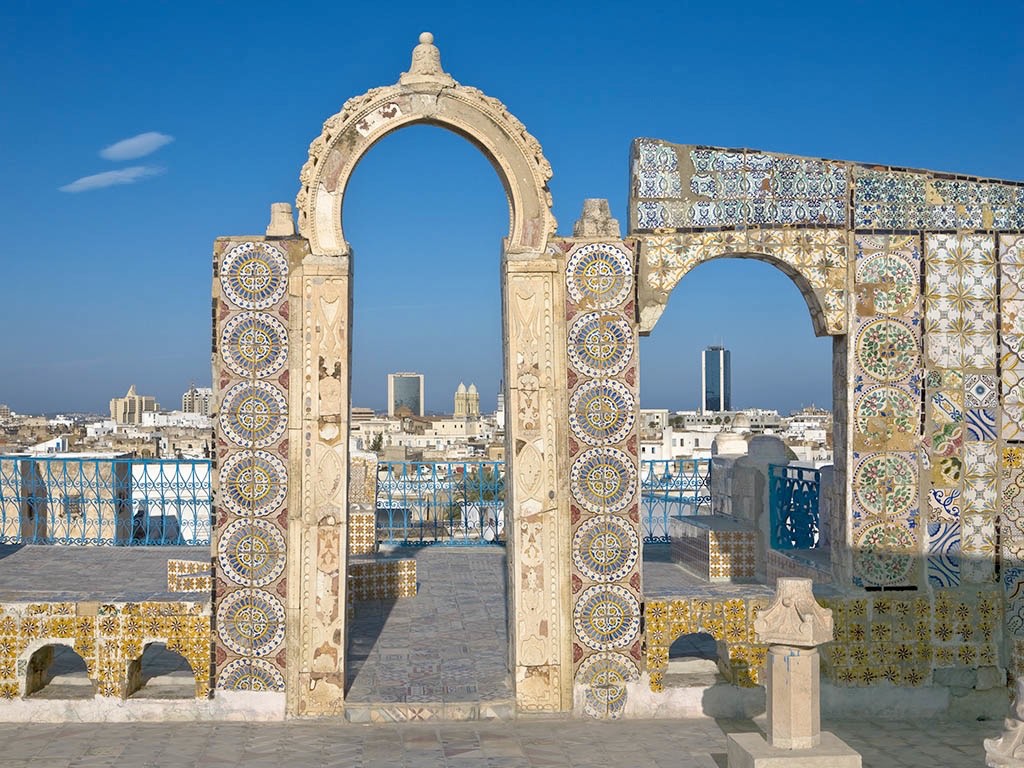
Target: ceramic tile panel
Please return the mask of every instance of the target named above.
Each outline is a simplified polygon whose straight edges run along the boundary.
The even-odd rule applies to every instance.
[[[853,166],[854,206],[853,226],[860,229],[931,230],[1016,230],[1024,228],[1024,191],[1017,185],[974,179],[954,179],[941,177],[924,171],[906,171],[859,166]]]
[[[167,588],[169,592],[202,592],[208,594],[212,591],[211,561],[198,561],[171,559],[167,561]]]
[[[376,513],[372,511],[358,511],[350,509],[348,517],[348,542],[349,554],[353,555],[374,553],[377,549],[376,532]]]
[[[215,378],[217,457],[215,477],[215,657],[217,687],[225,689],[283,691],[286,582],[288,469],[288,416],[289,300],[287,292],[290,263],[301,255],[292,254],[293,242],[221,239],[215,244]]]
[[[995,577],[996,545],[996,521],[998,510],[999,417],[996,333],[997,285],[994,237],[986,234],[926,234],[925,239],[925,363],[926,443],[928,474],[928,575],[933,587],[949,587],[961,583],[986,583]]]
[[[793,225],[845,226],[847,218],[848,194],[848,165],[840,162],[747,150],[736,150],[678,145],[651,139],[639,139],[634,142],[632,173],[632,229]]]
[[[1015,442],[1024,441],[1024,235],[1001,235],[999,245],[999,268],[1001,280],[1001,312],[1000,345],[1002,396],[1002,436],[1005,440]]]
[[[582,243],[566,241],[566,299],[569,418],[569,481],[572,533],[573,654],[577,684],[583,687],[586,712],[592,717],[611,718],[621,716],[626,696],[625,682],[638,677],[642,643],[641,626],[639,483],[637,333],[633,317],[635,310],[635,256],[624,242]],[[648,182],[670,184],[676,161],[674,154],[654,147],[642,148],[637,160]]]
[[[853,343],[852,358],[851,428],[853,446],[851,531],[853,540],[854,582],[864,586],[906,586],[916,583],[915,567],[920,557],[925,534],[921,525],[919,490],[920,389],[921,385],[920,276],[921,247],[919,237],[857,234],[854,239],[855,246]]]
[[[348,561],[349,596],[351,601],[386,600],[400,598],[415,597],[417,592],[417,577],[416,560],[412,558],[366,561]]]

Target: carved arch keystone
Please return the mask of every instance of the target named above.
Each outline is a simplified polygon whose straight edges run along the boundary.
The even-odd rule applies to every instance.
[[[538,142],[501,102],[474,88],[461,85],[441,69],[440,56],[430,33],[423,33],[413,53],[410,71],[402,74],[398,84],[372,89],[347,101],[339,112],[325,121],[322,132],[309,146],[309,157],[300,173],[301,187],[296,198],[300,234],[309,240],[313,255],[342,256],[351,253],[342,228],[343,197],[352,172],[367,151],[379,140],[401,127],[416,124],[437,125],[463,136],[477,146],[493,164],[506,190],[510,208],[510,229],[505,251],[511,259],[522,253],[534,259],[557,229],[547,184],[553,172]]]

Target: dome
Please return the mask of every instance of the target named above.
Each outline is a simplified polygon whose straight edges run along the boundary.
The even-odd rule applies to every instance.
[[[469,394],[477,394],[477,389],[475,385],[476,384],[471,383],[469,386],[468,391]]]
[[[467,392],[466,388],[463,382],[461,382],[456,390],[457,394],[462,394]]]

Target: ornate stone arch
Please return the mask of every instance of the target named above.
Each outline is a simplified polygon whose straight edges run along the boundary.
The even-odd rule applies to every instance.
[[[442,70],[439,52],[430,33],[423,33],[413,53],[410,71],[402,74],[397,85],[375,88],[347,101],[339,112],[325,121],[322,132],[310,145],[308,159],[300,173],[301,187],[296,199],[300,231],[316,255],[348,255],[350,248],[343,235],[342,218],[344,192],[357,163],[376,142],[400,127],[420,123],[444,127],[468,139],[486,155],[499,174],[507,193],[510,209],[510,228],[505,251],[510,255],[542,252],[548,238],[555,233],[556,222],[551,212],[551,196],[547,184],[553,172],[537,141],[501,102],[472,87],[462,86]]]
[[[848,329],[847,288],[849,262],[847,236],[844,230],[810,229],[780,229],[701,232],[643,236],[640,240],[640,331],[645,334],[651,331],[664,310],[671,292],[685,274],[701,263],[720,257],[754,258],[773,264],[793,280],[807,303],[815,334],[819,336],[846,334]]]

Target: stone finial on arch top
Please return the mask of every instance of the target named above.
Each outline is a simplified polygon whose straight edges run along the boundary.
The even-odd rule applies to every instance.
[[[795,578],[783,577],[778,579],[775,596],[771,604],[755,618],[754,628],[756,638],[759,643],[810,648],[832,641],[834,636],[832,611],[823,607],[816,602],[812,592],[813,580],[806,578]]]
[[[434,35],[429,32],[422,32],[419,37],[419,43],[413,50],[411,63],[409,71],[401,74],[399,81],[400,85],[427,82],[449,86],[457,85],[456,81],[447,73],[442,68],[439,49],[434,45]]]
[[[299,233],[309,241],[313,256],[348,256],[352,251],[344,237],[342,222],[343,199],[348,180],[362,156],[381,138],[407,125],[426,124],[445,128],[468,139],[486,155],[504,185],[510,208],[510,224],[504,253],[511,259],[543,258],[548,240],[557,229],[548,182],[553,172],[538,142],[502,102],[477,89],[460,84],[444,71],[432,34],[424,32],[413,52],[409,70],[400,75],[398,83],[373,89],[346,101],[339,112],[325,120],[322,131],[309,145],[309,157],[300,172],[300,189],[296,197]]]

